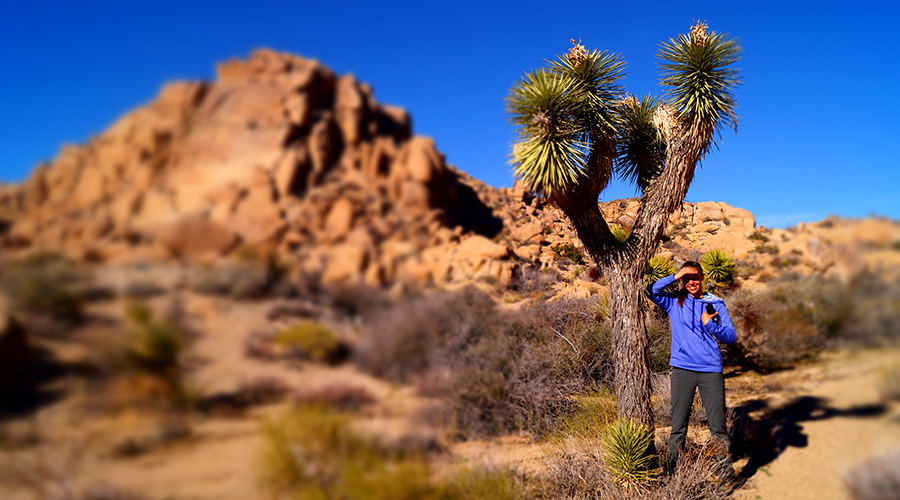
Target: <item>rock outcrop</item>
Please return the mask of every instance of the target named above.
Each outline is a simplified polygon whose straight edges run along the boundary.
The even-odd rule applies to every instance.
[[[486,208],[475,214],[471,205],[480,203],[428,137],[413,136],[410,116],[402,109],[376,103],[371,88],[348,75],[338,77],[318,62],[262,49],[245,61],[233,60],[220,65],[214,83],[170,83],[153,102],[122,117],[111,127],[82,146],[65,146],[55,161],[38,167],[24,184],[0,189],[0,217],[6,230],[2,243],[5,250],[63,249],[73,259],[117,263],[143,259],[181,259],[191,262],[210,262],[247,245],[267,248],[299,263],[300,269],[328,281],[344,281],[361,277],[374,286],[397,280],[438,281],[422,254],[427,246],[450,245],[439,254],[454,253],[454,246],[479,232],[492,237],[501,227]],[[439,270],[448,279],[491,271],[497,280],[510,273],[514,263],[508,262],[484,271],[463,254],[462,271]]]
[[[60,249],[76,260],[116,264],[150,260],[180,260],[191,263],[213,263],[248,247],[276,254],[307,280],[375,286],[399,284],[445,286],[476,281],[506,285],[524,267],[565,272],[569,265],[557,250],[563,247],[583,248],[563,212],[546,204],[518,180],[512,188],[495,189],[448,165],[432,139],[413,135],[411,119],[403,109],[377,103],[370,87],[349,75],[339,76],[315,61],[261,49],[245,61],[234,60],[218,65],[215,83],[168,83],[153,102],[122,117],[110,128],[81,146],[65,146],[51,163],[37,167],[24,184],[0,187],[0,249],[5,253]],[[897,223],[885,222],[827,235],[810,225],[786,231],[758,228],[751,212],[720,202],[685,203],[670,218],[659,254],[678,260],[697,257],[710,248],[723,248],[765,275],[791,270],[807,274],[825,272],[846,276],[895,257],[896,252],[880,252],[876,260],[862,257],[852,245],[832,242],[879,235],[871,244],[885,249],[900,241]],[[631,230],[641,201],[632,199],[600,203],[607,222]],[[580,295],[588,289],[573,285]]]

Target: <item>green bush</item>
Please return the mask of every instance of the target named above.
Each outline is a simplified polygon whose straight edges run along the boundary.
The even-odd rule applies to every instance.
[[[168,391],[170,402],[184,408],[193,406],[196,402],[196,396],[184,383],[183,357],[189,338],[189,333],[176,311],[172,311],[162,320],[154,320],[153,315],[149,308],[143,303],[131,303],[126,308],[126,316],[131,323],[131,336],[121,348],[121,358],[127,369],[138,374],[148,375],[163,382]]]
[[[776,245],[764,244],[759,244],[754,249],[750,250],[751,253],[755,253],[775,255],[779,255],[779,249]]]
[[[315,362],[334,360],[341,349],[341,343],[335,334],[327,327],[320,323],[311,321],[293,325],[275,335],[275,343],[295,354]]]
[[[573,263],[579,265],[585,264],[586,260],[583,250],[579,249],[571,242],[566,242],[568,243],[560,244],[552,248],[556,254],[567,259]]]
[[[56,320],[71,321],[78,321],[83,317],[82,304],[72,286],[79,278],[72,264],[61,255],[56,253],[36,253],[26,258],[8,263],[2,271],[2,288],[12,300],[14,306],[18,309],[32,314],[48,316]]]
[[[610,231],[613,235],[617,241],[621,243],[626,241],[630,235],[628,231],[621,226],[617,224],[613,224],[609,226]]]
[[[653,479],[660,472],[651,467],[655,457],[650,451],[650,445],[653,439],[651,433],[639,423],[627,419],[617,421],[606,428],[602,437],[604,461],[608,471],[616,481],[631,487],[638,487]]]
[[[747,238],[753,241],[763,243],[767,243],[769,240],[769,238],[762,229],[757,229]]]
[[[258,484],[263,493],[275,498],[366,500],[416,500],[426,498],[445,500],[495,498],[500,500],[527,498],[526,491],[514,475],[502,472],[462,469],[437,480],[422,453],[398,450],[352,431],[350,414],[315,406],[302,406],[279,418],[268,421],[263,427],[264,446],[258,473]]]
[[[644,286],[648,286],[662,278],[674,274],[676,271],[675,267],[671,260],[658,256],[654,256],[649,259],[644,271],[643,278]],[[667,287],[667,291],[674,292],[677,288],[677,282],[674,286],[674,290],[669,290]]]
[[[731,255],[726,251],[722,249],[714,248],[703,254],[700,261],[707,282],[705,287],[714,293],[729,289],[733,286],[737,273],[736,265]]]
[[[477,289],[470,288],[456,293],[437,293],[400,302],[367,320],[364,334],[354,354],[356,363],[366,372],[398,382],[415,382],[423,394],[441,397],[446,403],[446,418],[454,420],[460,437],[483,436],[518,430],[541,434],[551,428],[556,417],[566,411],[569,405],[567,398],[578,384],[578,374],[569,371],[559,356],[562,341],[548,328],[542,306],[524,307],[519,311],[507,314],[499,311],[490,297]]]

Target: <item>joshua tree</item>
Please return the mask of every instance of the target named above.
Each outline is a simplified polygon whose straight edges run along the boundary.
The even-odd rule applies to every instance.
[[[727,34],[707,33],[705,23],[697,22],[689,33],[662,43],[658,56],[662,85],[667,91],[662,98],[629,96],[619,84],[625,65],[618,55],[596,50],[589,52],[579,43],[545,67],[525,74],[511,90],[506,103],[520,136],[513,146],[512,160],[516,174],[536,193],[560,208],[570,219],[584,245],[609,282],[611,318],[614,330],[615,389],[620,417],[635,420],[652,429],[647,335],[644,321],[642,276],[647,262],[655,252],[670,215],[681,206],[698,164],[710,150],[724,127],[737,127],[734,90],[740,81],[739,71],[731,67],[740,58],[741,48]],[[618,241],[598,207],[598,197],[614,174],[632,182],[641,190],[641,205],[631,232],[625,242]]]

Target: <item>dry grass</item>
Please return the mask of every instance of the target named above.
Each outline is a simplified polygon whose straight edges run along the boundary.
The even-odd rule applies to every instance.
[[[892,500],[897,498],[900,491],[900,452],[895,452],[872,458],[848,470],[844,476],[844,483],[850,491],[852,496],[856,500]]]

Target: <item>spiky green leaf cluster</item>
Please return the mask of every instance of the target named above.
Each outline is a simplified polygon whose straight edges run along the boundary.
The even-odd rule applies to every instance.
[[[718,248],[714,248],[703,254],[700,261],[705,276],[709,279],[717,283],[724,284],[734,282],[737,272],[735,263],[731,255],[725,250]]]
[[[636,184],[642,190],[646,188],[652,180],[662,172],[666,154],[666,144],[665,140],[652,122],[653,113],[659,105],[659,100],[649,95],[645,95],[639,99],[630,98],[625,101],[621,108],[622,125],[618,143],[616,167],[617,174],[625,181]]]
[[[519,138],[514,145],[511,159],[516,175],[538,192],[551,196],[556,192],[564,192],[584,178],[593,146],[597,141],[614,134],[617,127],[617,116],[614,103],[621,95],[622,90],[617,82],[623,75],[624,64],[618,56],[594,50],[577,66],[566,58],[550,63],[549,67],[526,73],[511,90],[507,98],[507,109],[518,130]]]
[[[654,457],[649,451],[652,436],[644,426],[629,419],[621,419],[608,426],[603,436],[603,453],[607,470],[617,481],[629,486],[637,486],[653,478],[658,471],[650,468]]]
[[[700,124],[717,130],[724,126],[737,127],[737,118],[734,112],[736,105],[734,90],[741,82],[739,71],[731,66],[739,60],[742,51],[737,41],[722,33],[713,32],[701,37],[690,35],[681,35],[662,44],[658,56],[662,61],[659,65],[662,85],[667,88],[666,99],[692,125]]]
[[[623,75],[625,64],[619,56],[603,51],[593,50],[585,60],[577,63],[565,56],[558,56],[557,61],[552,61],[550,67],[551,71],[571,81],[577,92],[581,107],[579,116],[575,118],[588,134],[596,137],[616,133],[619,121],[617,103],[622,96],[623,88],[617,83]]]
[[[605,319],[611,317],[610,302],[610,297],[608,293],[607,293],[600,296],[593,301],[593,307],[595,312],[598,317]]]
[[[617,224],[610,224],[609,227],[610,231],[615,238],[618,242],[622,243],[626,241],[630,235],[628,231],[621,226]]]
[[[649,260],[645,268],[643,279],[644,286],[647,286],[664,277],[674,274],[676,270],[671,260],[658,256],[652,256]]]

